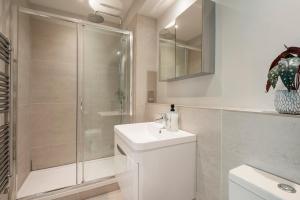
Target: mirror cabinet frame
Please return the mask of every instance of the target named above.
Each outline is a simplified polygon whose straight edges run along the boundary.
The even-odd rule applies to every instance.
[[[185,11],[174,20],[174,22],[169,25],[165,28],[159,31],[159,81],[174,81],[206,75],[210,75],[215,73],[215,24],[216,19],[215,2],[211,0],[198,0],[193,4]],[[184,48],[186,52],[188,50],[193,50],[193,47],[185,48],[184,45],[177,40],[177,27],[177,22],[181,15],[187,14],[192,6],[197,6],[202,14],[202,33],[200,37],[201,43],[201,67],[200,65],[201,71],[193,74],[187,74],[181,76],[177,76],[176,70],[177,66],[176,61],[177,60],[176,51],[177,47]],[[166,56],[166,53],[162,54],[161,49],[163,43],[166,43],[168,40],[171,48],[173,44],[174,52],[171,49],[169,53],[174,54],[170,61],[170,58],[164,58],[169,62],[169,66],[161,66],[162,56]],[[171,32],[168,37],[173,36],[174,33],[174,39],[166,39],[161,37],[163,32],[167,32]],[[173,74],[173,76],[170,75],[166,78],[162,77],[162,72]],[[190,23],[197,23],[198,18]],[[201,3],[202,6],[195,5]],[[173,57],[175,61],[172,61]]]

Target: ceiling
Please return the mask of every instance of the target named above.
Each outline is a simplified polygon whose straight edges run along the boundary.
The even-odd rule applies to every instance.
[[[30,3],[34,5],[44,7],[74,14],[83,16],[87,16],[89,14],[94,12],[92,8],[89,5],[89,4],[88,0],[29,0],[29,4]],[[99,7],[98,5],[100,11],[105,12],[123,17],[126,16],[126,15],[134,0],[98,0],[99,4]]]
[[[130,15],[140,14],[146,16],[154,18],[158,18],[170,7],[178,0],[98,0],[98,7],[100,11],[112,14],[121,16],[124,20]],[[89,0],[27,0],[31,5],[42,8],[53,9],[60,12],[64,12],[75,15],[83,16],[85,17],[89,14],[94,12],[92,8],[91,8],[89,4]],[[103,15],[105,19],[105,21],[115,23],[119,21],[111,17]]]
[[[174,4],[177,0],[145,0],[144,4],[143,5],[139,11],[138,13],[149,17],[156,18],[157,18],[164,14],[165,11]]]

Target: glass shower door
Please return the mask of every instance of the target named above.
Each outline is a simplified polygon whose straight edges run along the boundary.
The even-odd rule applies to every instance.
[[[18,63],[17,72],[18,80],[17,99],[18,103],[17,107],[16,152],[16,179],[17,198],[21,198],[39,194],[41,195],[51,191],[76,185],[76,156],[77,148],[76,144],[77,140],[76,134],[77,86],[77,25],[74,23],[48,17],[36,15],[32,13],[20,13],[18,21]]]
[[[82,140],[82,176],[83,182],[111,177],[115,175],[114,140],[114,125],[123,123],[129,121],[130,117],[130,36],[122,33],[96,28],[86,25],[82,27],[83,42],[82,43],[83,50],[82,75],[82,115],[81,120]]]

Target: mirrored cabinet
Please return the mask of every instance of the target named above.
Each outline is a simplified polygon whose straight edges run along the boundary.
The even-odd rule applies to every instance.
[[[210,0],[198,0],[193,4],[163,29],[159,33],[159,75],[160,81],[173,81],[198,76],[212,74],[214,73],[215,65],[214,61],[215,57],[215,3]]]
[[[160,65],[159,70],[160,80],[168,80],[174,78],[175,72],[176,74],[175,67],[175,52],[176,54],[175,47],[175,28],[172,24],[172,26],[166,28],[160,31],[159,42],[160,61]]]

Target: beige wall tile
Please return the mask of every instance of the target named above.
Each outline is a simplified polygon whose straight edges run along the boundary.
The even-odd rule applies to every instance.
[[[31,169],[31,143],[30,130],[31,132],[30,123],[30,116],[29,112],[31,106],[28,105],[24,106],[18,106],[18,111],[17,115],[18,119],[17,128],[17,167],[17,188],[21,188],[20,187],[23,183],[28,175]]]
[[[77,94],[77,68],[76,63],[68,64],[60,63],[59,60],[50,61],[42,60],[33,60],[32,63],[31,72],[30,76],[32,77],[30,91],[31,103],[75,103]]]
[[[85,44],[84,51],[84,110],[85,110],[83,120],[85,144],[84,155],[87,160],[111,156],[113,155],[113,150],[114,136],[113,125],[120,123],[120,116],[108,116],[102,117],[97,113],[102,112],[116,111],[120,110],[120,103],[117,94],[120,87],[120,62],[122,57],[117,55],[117,51],[122,51],[123,48],[120,41],[122,35],[117,33],[110,33],[106,31],[96,30],[98,29],[85,28],[84,40]]]
[[[19,189],[23,184],[29,174],[31,170],[31,166],[30,161],[31,155],[27,153],[29,152],[27,151],[24,153],[22,152],[18,154],[17,163],[16,161],[17,167],[17,173],[16,177],[17,185],[17,189]]]
[[[52,21],[51,20],[33,17],[31,18],[32,40],[32,58],[35,60],[53,61],[54,60],[58,61],[61,63],[69,62],[67,63],[75,63],[77,58],[77,33],[75,23],[74,25],[69,23]]]
[[[75,162],[76,150],[76,111],[77,107],[76,103],[77,93],[77,38],[76,26],[70,23],[58,22],[52,20],[39,18],[35,17],[31,17],[32,45],[32,62],[30,70],[30,121],[32,142],[31,146],[32,162],[33,170],[51,167]]]
[[[18,78],[18,98],[17,100],[18,106],[30,105],[30,70],[31,60],[27,58],[19,58]]]
[[[10,9],[12,4],[10,0],[1,0],[0,3],[0,11],[1,15],[0,24],[0,31],[6,35],[8,38],[10,35],[11,20]]]
[[[77,70],[77,58],[77,40],[76,27],[68,23],[54,21],[49,19],[34,17],[28,17],[21,25],[29,33],[21,34],[22,50],[27,48],[33,51],[21,51],[19,55],[22,59],[23,66],[20,70],[19,99],[19,104],[25,106],[29,109],[27,117],[21,116],[20,133],[24,131],[25,125],[30,127],[30,145],[30,157],[27,161],[27,165],[32,160],[33,170],[51,167],[63,164],[67,164],[75,161],[76,124]],[[120,123],[120,117],[100,117],[98,111],[114,111],[120,109],[120,104],[116,94],[120,85],[119,68],[120,58],[116,54],[118,50],[122,50],[120,34],[113,34],[103,31],[87,31],[85,40],[86,44],[86,54],[84,66],[85,74],[85,112],[86,110],[84,127],[87,131],[95,129],[100,131],[93,139],[93,143],[97,147],[85,149],[85,158],[92,159],[104,157],[113,156],[113,125]],[[33,41],[25,42],[26,38],[30,36]],[[20,142],[26,143],[28,141],[21,137]],[[24,148],[25,144],[21,144],[21,148]]]
[[[140,122],[144,121],[146,116],[145,113],[145,104],[147,101],[147,71],[156,71],[157,63],[157,43],[152,41],[157,41],[157,24],[156,20],[145,16],[138,15],[132,22],[129,26],[130,30],[134,31],[134,56],[133,54],[134,62],[134,75],[133,79],[134,89],[134,109],[135,115],[134,119],[136,122]]]
[[[30,76],[31,54],[31,37],[30,22],[29,17],[24,15],[20,15],[19,28],[19,33],[18,68],[18,75],[17,98],[18,96],[17,105],[17,127],[16,131],[17,145],[17,149],[16,162],[17,164],[16,168],[17,172],[17,188],[20,188],[23,183],[29,174],[31,169],[31,144],[30,111],[30,96],[29,92],[30,84]]]
[[[159,114],[161,113],[165,113],[169,111],[169,105],[165,104],[154,104],[148,103],[150,104],[146,104],[145,113],[145,121],[154,121],[154,120],[159,118],[160,117]]]
[[[155,103],[157,99],[156,96],[157,98],[157,72],[155,71],[148,71],[147,74],[147,102],[150,103]]]
[[[57,145],[49,145],[41,147],[33,147],[32,150],[32,169],[34,170],[43,169],[51,167],[54,167],[67,164],[74,163],[76,160],[76,143],[74,142],[66,142],[68,143]]]
[[[30,18],[29,16],[25,14],[19,13],[19,23],[18,28],[19,26],[18,43],[19,46],[18,51],[18,56],[19,60],[21,57],[23,60],[24,62],[24,58],[30,61],[31,59],[32,53],[31,49],[32,41],[31,22]],[[18,67],[21,68],[23,67]],[[20,60],[19,61],[20,63]]]
[[[31,124],[32,144],[32,148],[38,148],[36,147],[42,148],[43,146],[64,144],[70,142],[75,142],[76,138],[76,104],[31,104]]]

